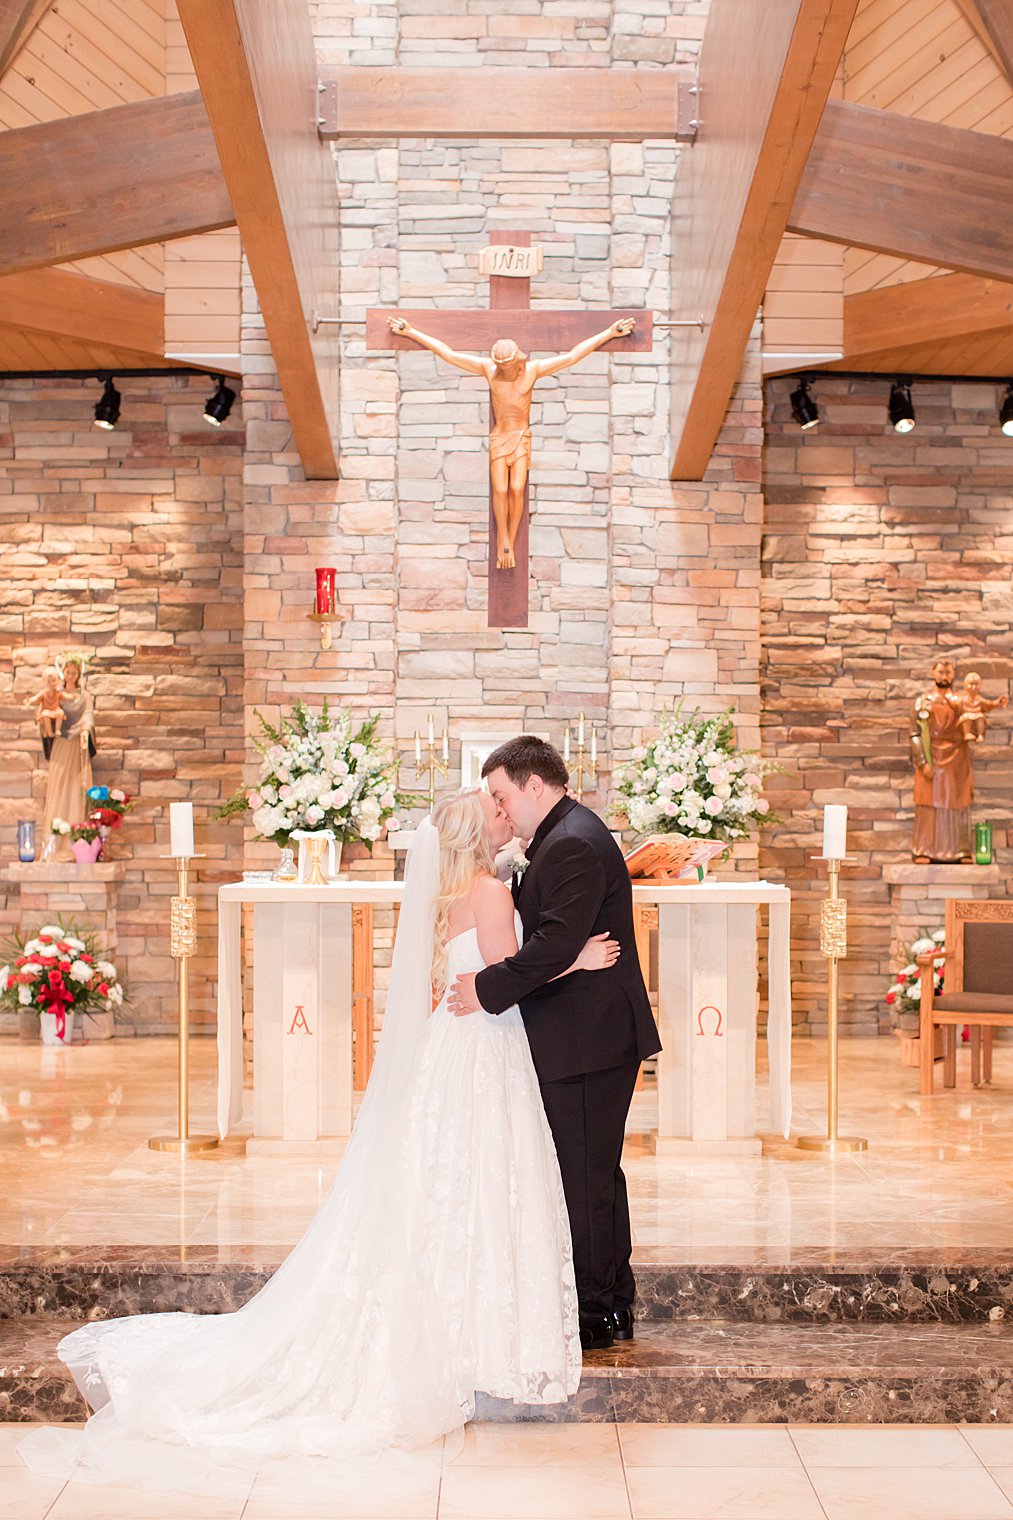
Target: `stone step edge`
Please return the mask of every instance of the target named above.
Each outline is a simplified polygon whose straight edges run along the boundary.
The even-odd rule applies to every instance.
[[[769,1328],[771,1340],[787,1340],[786,1327],[727,1328],[699,1327],[701,1336],[724,1341],[718,1357],[698,1354],[682,1365],[665,1359],[666,1346],[674,1353],[684,1336],[676,1327],[652,1326],[641,1341],[587,1358],[578,1392],[566,1405],[523,1406],[480,1395],[476,1418],[484,1421],[698,1423],[868,1422],[885,1423],[1013,1423],[1013,1330],[1003,1327],[993,1332],[968,1324],[937,1326],[906,1338],[899,1355],[857,1364],[853,1353],[865,1341],[883,1343],[879,1326],[829,1327],[825,1366],[800,1366],[798,1356],[761,1366],[749,1358],[736,1365],[736,1341],[757,1340]],[[39,1318],[26,1338],[24,1321],[0,1327],[0,1421],[79,1420],[87,1412],[72,1379],[55,1352],[58,1339],[72,1327],[65,1321]]]
[[[642,1263],[636,1268],[639,1281],[638,1318],[647,1322],[721,1320],[761,1323],[952,1323],[1013,1320],[1013,1268],[998,1260],[988,1264],[948,1264],[927,1259],[923,1264],[762,1266]],[[181,1263],[153,1250],[114,1259],[93,1258],[6,1260],[0,1247],[0,1321],[26,1316],[53,1315],[69,1319],[87,1319],[99,1305],[104,1319],[126,1314],[192,1309],[201,1312],[226,1312],[240,1307],[268,1281],[280,1262],[259,1255],[255,1262],[205,1259]]]

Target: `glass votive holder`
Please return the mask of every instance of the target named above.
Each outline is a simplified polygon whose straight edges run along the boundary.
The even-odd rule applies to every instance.
[[[18,857],[20,862],[29,863],[34,862],[36,853],[35,839],[36,833],[34,820],[18,820],[17,830]]]

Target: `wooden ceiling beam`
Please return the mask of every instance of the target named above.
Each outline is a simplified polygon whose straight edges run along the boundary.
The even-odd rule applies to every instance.
[[[163,353],[164,307],[162,296],[122,284],[97,280],[55,268],[0,276],[0,322],[30,331],[96,344],[107,345],[161,357]]]
[[[1013,338],[1013,284],[957,273],[953,273],[892,285],[847,296],[844,302],[844,357],[840,362],[843,367],[852,367],[866,355],[880,356],[885,352],[916,345],[965,338],[971,334],[1008,328]]]
[[[1013,178],[1013,141],[832,99],[828,104],[787,225],[790,231],[986,277],[1013,281],[1013,202],[1008,191]]]
[[[199,92],[189,92],[93,112],[0,133],[0,275],[33,269],[135,246],[170,240],[234,224],[234,216]]]
[[[696,74],[689,68],[648,72],[578,67],[570,69],[496,69],[490,82],[490,70],[458,68],[369,68],[345,66],[321,70],[320,133],[325,138],[357,137],[375,139],[432,138],[479,140],[494,138],[579,138],[627,141],[668,138],[691,142],[695,135],[695,97],[689,93]]]
[[[338,469],[333,439],[338,435],[338,341],[331,331],[310,332],[313,311],[334,312],[338,307],[337,238],[339,208],[332,151],[318,137],[317,65],[307,0],[218,0],[179,0],[179,14],[215,137],[303,468],[308,478],[336,478]]]
[[[52,0],[0,0],[0,77],[7,70],[28,38],[52,3]]]
[[[673,252],[674,316],[691,320],[702,316],[706,330],[675,329],[672,338],[672,478],[701,479],[709,463],[809,152],[859,0],[712,0],[702,49],[699,84],[700,127],[696,144],[683,155],[675,190]]]
[[[1008,0],[960,0],[961,6],[978,35],[983,39],[1011,82],[1013,82],[1013,7]]]

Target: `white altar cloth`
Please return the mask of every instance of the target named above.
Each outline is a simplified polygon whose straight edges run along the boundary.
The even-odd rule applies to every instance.
[[[231,882],[219,890],[218,1127],[223,1137],[241,1122],[243,1088],[243,984],[241,921],[243,903],[254,907],[254,1133],[251,1148],[291,1151],[338,1148],[350,1132],[353,1114],[352,1065],[351,907],[354,903],[389,904],[401,901],[403,883],[340,880],[322,887],[266,882]],[[765,882],[715,881],[689,886],[634,883],[634,902],[659,907],[659,1023],[664,1050],[659,1060],[659,1151],[713,1153],[758,1151],[755,1099],[757,950],[756,917],[760,905],[768,908],[770,1130],[787,1137],[791,1118],[790,891]]]

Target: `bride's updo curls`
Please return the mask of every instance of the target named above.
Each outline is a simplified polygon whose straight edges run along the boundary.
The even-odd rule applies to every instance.
[[[454,903],[470,893],[477,874],[495,875],[494,861],[486,829],[486,822],[479,789],[471,788],[462,790],[440,800],[433,809],[431,820],[440,835],[440,881],[437,899],[432,964],[432,979],[437,997],[441,997],[446,988],[447,950],[450,911]]]

